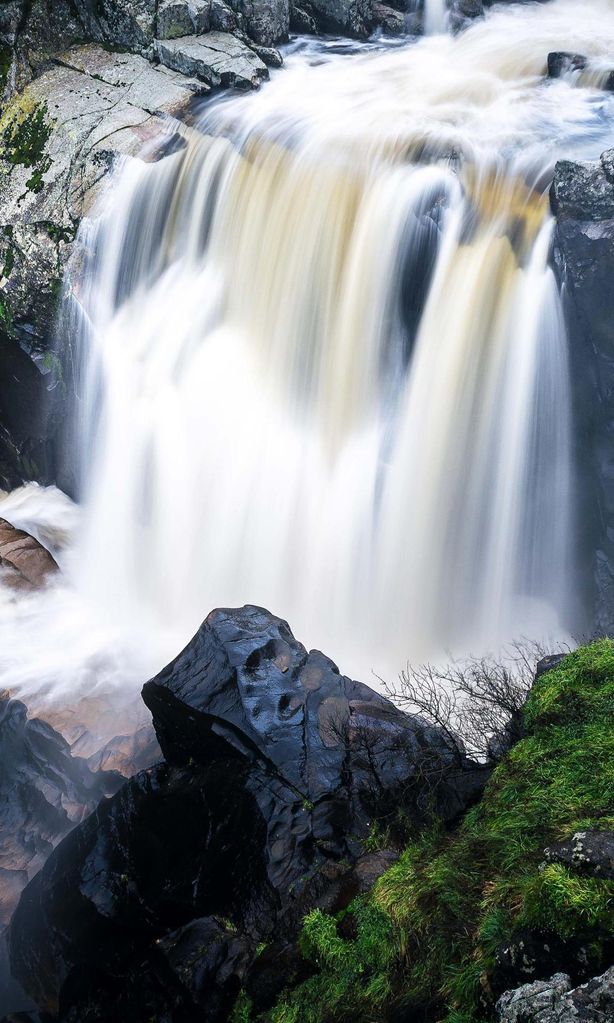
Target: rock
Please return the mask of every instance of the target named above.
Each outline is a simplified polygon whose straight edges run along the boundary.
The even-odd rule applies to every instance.
[[[16,528],[10,523],[0,517],[0,567],[3,584],[20,589],[37,589],[43,587],[52,575],[58,571],[58,567],[52,555],[35,539],[24,531]]]
[[[592,940],[590,936],[577,935],[572,938],[564,939],[549,931],[535,931],[524,928],[516,931],[506,943],[497,950],[494,969],[491,978],[491,987],[497,995],[526,982],[539,981],[563,970],[570,975],[575,984],[584,981],[591,975],[594,962],[592,955]]]
[[[177,38],[192,34],[201,34],[208,31],[211,26],[210,18],[211,0],[160,0],[157,11],[156,34],[158,38],[163,39]]]
[[[555,175],[551,195],[552,208],[559,222],[568,221],[579,221],[600,222],[614,218],[614,187],[607,177],[602,163],[575,163],[568,161],[560,161],[556,166]]]
[[[462,31],[471,21],[484,15],[484,5],[482,0],[449,0],[448,4],[450,21],[450,26],[454,32]]]
[[[546,860],[551,863],[560,863],[579,874],[606,880],[614,880],[614,831],[583,831],[575,833],[569,841],[560,843],[547,848],[544,853]]]
[[[269,47],[273,44],[284,41],[288,38],[289,26],[289,0],[240,0],[240,4],[237,9],[242,13],[245,24],[245,29],[251,39],[261,45]]]
[[[96,0],[95,5],[89,0],[73,0],[88,37],[94,41],[107,43],[146,55],[150,53],[154,38],[157,0],[124,0],[120,3],[115,0]]]
[[[318,32],[329,33],[340,33],[356,38],[364,38],[368,36],[373,24],[373,17],[372,0],[310,0],[309,4],[303,2],[300,6],[300,11],[313,19]]]
[[[119,776],[91,771],[85,761],[72,756],[68,743],[43,720],[29,718],[24,704],[0,693],[0,925],[6,925],[17,903],[21,889],[40,868],[55,845],[98,804],[101,798],[116,791],[122,780]]]
[[[548,53],[547,61],[548,76],[552,78],[558,78],[572,71],[576,71],[585,69],[587,65],[587,58],[582,55],[569,52],[560,51]]]
[[[614,967],[602,975],[573,990],[568,976],[560,973],[555,975],[548,981],[524,985],[516,990],[504,993],[496,1007],[498,1023],[604,1023],[614,1017]]]
[[[118,1006],[130,1021],[182,1021],[194,1013],[205,1023],[227,1019],[228,1005],[241,986],[269,1000],[287,975],[272,976],[273,961],[301,969],[295,943],[302,919],[311,907],[343,908],[393,862],[393,853],[365,854],[363,846],[375,816],[403,807],[418,823],[434,805],[446,819],[458,814],[484,783],[489,773],[453,755],[443,735],[420,720],[406,715],[368,688],[343,676],[328,658],[297,643],[287,624],[259,607],[213,611],[187,648],[143,690],[166,762],[132,778],[62,842],[24,892],[10,928],[12,970],[41,1009],[76,1023],[112,1018]],[[272,946],[269,958],[260,959],[262,942]]]
[[[549,53],[547,65],[549,78],[558,78],[568,76],[576,72],[591,71],[586,84],[609,91],[614,91],[614,70],[591,70],[590,62],[586,56],[570,52],[559,51]]]
[[[290,11],[290,27],[293,32],[297,34],[317,34],[317,26],[315,18],[308,3],[304,3],[302,7],[292,4]]]
[[[375,23],[383,29],[385,33],[392,35],[403,35],[406,31],[406,18],[402,13],[382,3],[375,2],[373,5],[373,18]]]
[[[592,559],[592,579],[587,577],[583,584],[594,596],[594,612],[590,617],[591,627],[597,633],[609,634],[614,630],[614,460],[612,456],[614,435],[614,349],[611,325],[612,310],[611,283],[614,276],[614,181],[611,174],[612,154],[607,152],[599,162],[575,164],[564,161],[556,166],[550,202],[557,219],[554,241],[554,267],[567,299],[567,315],[573,363],[572,370],[577,406],[589,410],[584,430],[578,435],[578,464],[584,469],[578,492],[586,495],[586,505],[579,512],[586,525],[587,563]]]
[[[188,37],[166,40],[156,40],[156,53],[161,64],[185,75],[191,75],[211,86],[235,87],[241,89],[257,88],[261,82],[268,78],[268,70],[262,60],[240,40],[229,34],[220,32],[210,32],[204,37]]]

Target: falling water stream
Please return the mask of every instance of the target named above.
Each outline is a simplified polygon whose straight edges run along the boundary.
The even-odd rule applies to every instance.
[[[17,600],[0,590],[0,679],[27,693],[132,691],[186,642],[212,607],[258,603],[287,618],[304,643],[324,649],[355,677],[394,676],[407,661],[495,647],[516,635],[562,636],[574,622],[574,484],[569,356],[560,299],[549,261],[552,227],[547,194],[557,157],[593,158],[614,142],[614,99],[576,75],[551,82],[544,77],[547,54],[572,47],[598,63],[614,53],[614,7],[610,0],[553,0],[549,3],[497,8],[456,38],[442,33],[401,44],[380,38],[342,53],[335,41],[297,40],[287,48],[285,65],[258,94],[222,97],[205,105],[195,126],[169,125],[170,154],[160,160],[128,160],[118,169],[96,213],[81,228],[87,271],[70,277],[62,338],[83,353],[81,416],[83,504],[78,510],[57,492],[30,488],[6,498],[0,512],[59,548],[64,575],[53,591]],[[441,4],[428,5],[427,27],[438,30]]]

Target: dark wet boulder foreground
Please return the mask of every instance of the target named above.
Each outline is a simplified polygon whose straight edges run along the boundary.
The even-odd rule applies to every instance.
[[[9,932],[12,971],[40,1009],[56,1019],[78,1023],[116,1019],[169,1021],[225,1019],[242,987],[263,1008],[273,1003],[281,987],[305,969],[294,942],[305,912],[314,907],[339,911],[392,864],[393,853],[369,851],[368,839],[375,821],[392,820],[401,805],[417,824],[431,811],[452,820],[479,796],[489,772],[452,751],[443,733],[404,713],[364,685],[342,676],[332,661],[317,651],[306,652],[285,622],[259,607],[213,611],[186,649],[142,690],[166,761],[134,777],[69,834],[24,891]]]

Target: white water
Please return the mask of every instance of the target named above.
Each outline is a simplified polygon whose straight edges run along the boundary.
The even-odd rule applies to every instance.
[[[613,99],[575,83],[542,79],[549,50],[573,49],[600,60],[614,50],[614,8],[607,0],[554,0],[547,4],[496,10],[457,39],[438,34],[405,47],[370,46],[341,57],[333,44],[297,43],[289,52],[286,65],[257,95],[228,98],[207,106],[200,131],[183,129],[187,147],[158,163],[128,162],[116,177],[97,220],[83,227],[83,240],[94,252],[86,281],[74,280],[72,331],[79,331],[86,354],[83,447],[85,501],[81,524],[63,557],[64,583],[48,593],[18,600],[5,594],[0,616],[0,682],[26,694],[132,690],[178,651],[212,607],[259,602],[289,620],[298,638],[331,654],[345,671],[372,682],[371,670],[391,678],[410,660],[441,656],[442,652],[490,649],[519,634],[558,636],[573,623],[573,478],[567,346],[556,287],[548,263],[547,187],[558,155],[594,157],[612,143]],[[0,514],[15,517],[13,494]]]

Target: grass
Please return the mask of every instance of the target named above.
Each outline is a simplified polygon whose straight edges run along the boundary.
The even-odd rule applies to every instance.
[[[403,853],[399,861],[379,879],[371,893],[335,919],[316,910],[305,919],[300,943],[301,953],[318,971],[298,988],[286,992],[268,1017],[272,1023],[321,1023],[338,1020],[367,1023],[388,1019],[401,1008],[405,1018],[443,1023],[484,1023],[491,1018],[494,999],[491,986],[497,949],[520,928],[538,929],[565,939],[583,936],[596,971],[602,964],[606,944],[614,934],[614,883],[575,875],[559,864],[544,864],[543,848],[586,828],[614,829],[614,642],[602,640],[573,653],[534,684],[524,712],[527,733],[496,769],[481,801],[451,834],[437,828],[423,832]]]

